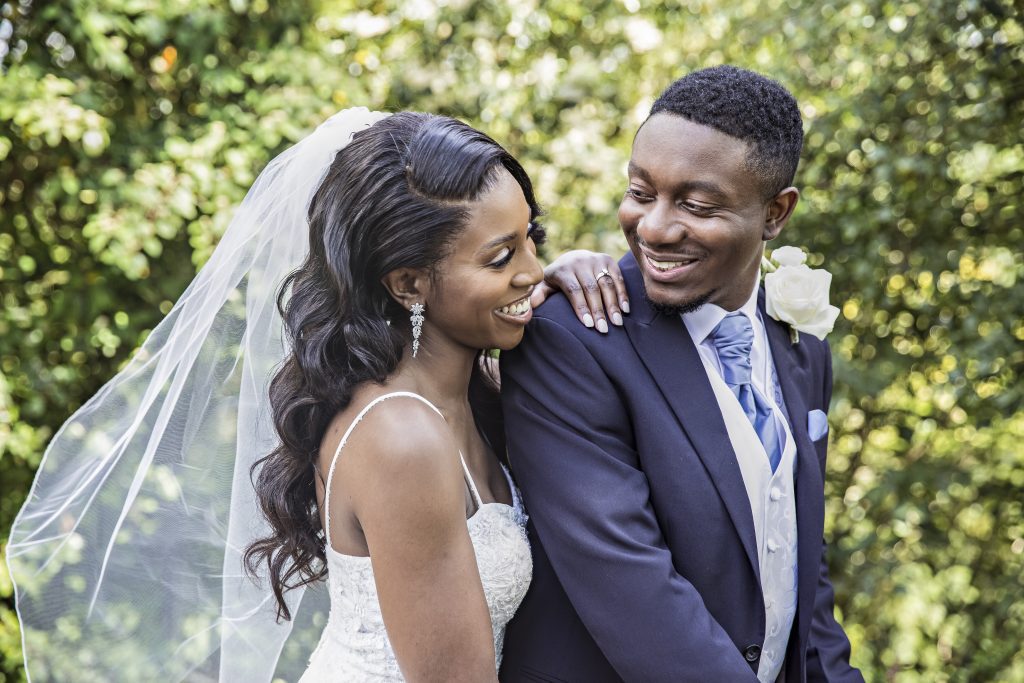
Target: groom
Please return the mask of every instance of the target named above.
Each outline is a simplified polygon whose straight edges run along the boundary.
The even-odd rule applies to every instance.
[[[788,327],[767,316],[758,281],[764,243],[780,235],[800,196],[792,184],[802,145],[802,121],[794,98],[779,84],[749,71],[722,66],[691,73],[666,89],[635,137],[619,219],[632,251],[620,263],[632,302],[647,302],[605,337],[580,326],[566,298],[556,297],[536,312],[520,347],[501,356],[502,394],[510,462],[527,504],[535,570],[530,590],[506,634],[501,681],[747,682],[863,681],[849,663],[850,643],[833,616],[833,590],[827,575],[823,530],[827,412],[832,380],[828,345],[805,333],[793,344]]]

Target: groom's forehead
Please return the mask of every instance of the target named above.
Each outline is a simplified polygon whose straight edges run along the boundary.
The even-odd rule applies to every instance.
[[[674,147],[690,147],[702,145],[712,145],[725,148],[749,149],[750,143],[712,125],[692,120],[683,116],[666,112],[652,114],[638,129],[633,140],[633,149],[636,150],[638,145],[653,142],[657,145],[670,145]]]
[[[673,114],[656,114],[646,121],[635,136],[630,159],[627,168],[629,176],[650,180],[653,176],[683,172],[699,175],[725,173],[747,175],[749,171],[747,160],[749,143],[713,128]]]

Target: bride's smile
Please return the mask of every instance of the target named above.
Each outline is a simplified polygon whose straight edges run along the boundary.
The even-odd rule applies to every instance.
[[[532,316],[532,309],[528,295],[516,301],[503,307],[494,312],[500,317],[516,324],[525,325]]]
[[[456,240],[448,257],[439,264],[427,302],[427,320],[424,327],[424,347],[428,350],[445,338],[475,351],[481,349],[510,349],[521,341],[525,326],[532,316],[529,298],[533,289],[544,277],[536,255],[537,244],[543,240],[543,229],[539,227],[519,184],[507,170],[501,168],[495,172],[492,186],[475,201],[470,202],[466,227]]]

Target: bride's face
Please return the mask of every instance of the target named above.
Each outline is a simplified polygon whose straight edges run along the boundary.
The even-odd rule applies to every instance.
[[[511,174],[502,168],[499,178],[490,189],[471,205],[467,227],[456,241],[451,252],[437,268],[431,294],[428,299],[426,317],[431,335],[442,335],[456,344],[474,349],[496,348],[509,350],[521,341],[525,326],[532,314],[529,304],[529,296],[534,286],[542,280],[543,272],[536,255],[536,246],[531,235],[531,212],[522,190]]]

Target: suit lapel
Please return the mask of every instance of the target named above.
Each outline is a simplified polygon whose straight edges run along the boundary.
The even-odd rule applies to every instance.
[[[764,289],[759,292],[759,303],[777,376],[780,383],[791,430],[797,450],[797,470],[795,486],[798,535],[798,630],[805,643],[813,609],[813,598],[818,581],[822,548],[821,532],[824,518],[824,502],[822,473],[815,448],[807,433],[807,388],[809,384],[810,360],[806,343],[792,344],[788,327],[766,315],[764,305]]]
[[[663,316],[644,305],[642,276],[632,255],[627,255],[620,263],[631,301],[638,302],[632,315],[627,317],[625,329],[633,345],[689,439],[711,478],[731,517],[756,577],[760,580],[753,517],[740,469],[715,396],[696,347],[682,321],[676,316]]]

